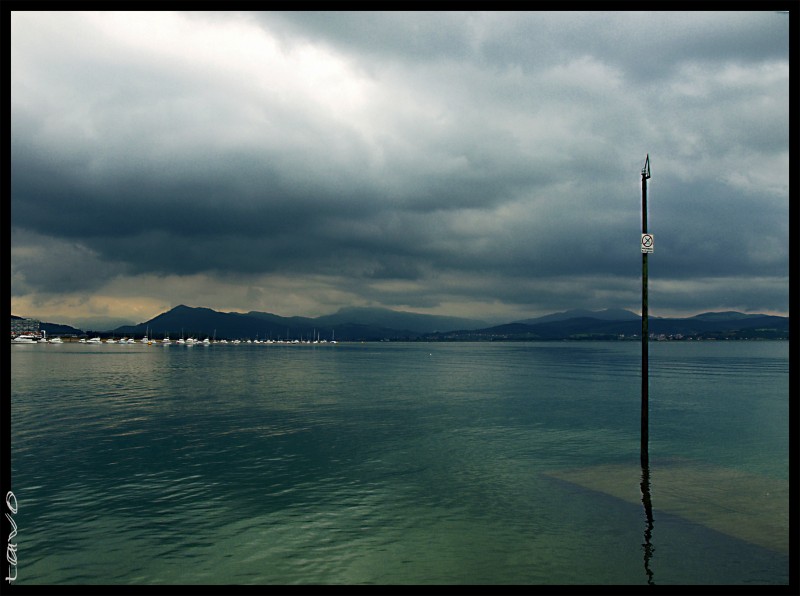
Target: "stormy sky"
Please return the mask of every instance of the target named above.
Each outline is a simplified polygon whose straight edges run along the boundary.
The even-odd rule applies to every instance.
[[[346,306],[382,306],[400,310],[508,321],[576,308],[641,310],[641,168],[650,153],[648,229],[655,236],[655,251],[649,258],[649,308],[654,316],[681,316],[716,310],[789,314],[789,14],[770,12],[529,12],[525,13],[21,12],[11,13],[11,313],[80,326],[143,322],[179,304],[229,311],[319,316]]]

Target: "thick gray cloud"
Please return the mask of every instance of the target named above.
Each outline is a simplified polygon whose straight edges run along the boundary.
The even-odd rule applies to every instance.
[[[57,308],[79,294],[96,296],[90,307],[118,316],[138,299],[145,319],[179,302],[229,310],[269,310],[283,314],[324,314],[348,304],[373,304],[487,318],[525,316],[573,307],[638,307],[640,170],[647,152],[651,154],[650,226],[658,245],[651,261],[652,307],[682,314],[724,308],[788,313],[789,16],[766,12],[433,13],[82,13],[14,12],[11,21],[12,308],[16,314],[76,319],[93,313]]]

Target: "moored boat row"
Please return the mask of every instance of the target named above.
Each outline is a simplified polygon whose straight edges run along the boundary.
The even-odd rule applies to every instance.
[[[45,334],[40,335],[28,332],[11,337],[11,343],[18,344],[25,344],[44,343],[57,344],[64,343],[61,337],[55,337],[48,339]]]
[[[102,338],[98,336],[65,341],[59,337],[48,339],[30,334],[22,334],[11,339],[11,343],[18,344],[28,344],[47,343],[51,344],[74,343],[97,345],[109,345],[113,344],[128,345],[132,344],[143,345],[160,345],[164,346],[175,345],[191,346],[198,345],[239,345],[243,344],[266,345],[304,345],[337,344],[336,340],[301,340],[297,339],[291,340],[248,340],[235,339],[230,341],[226,339],[214,340],[207,338],[201,340],[194,338],[180,339],[173,341],[166,337],[160,340],[145,337],[139,340],[125,337],[118,340],[114,338]]]
[[[118,344],[127,345],[132,344],[159,345],[168,346],[172,344],[190,346],[196,345],[229,344],[234,345],[247,344],[270,345],[289,345],[334,344],[338,343],[333,337],[330,341],[321,339],[315,331],[312,339],[263,340],[256,338],[243,340],[239,338],[231,340],[224,338],[217,340],[215,330],[212,337],[207,336],[202,340],[192,337],[184,339],[182,331],[181,338],[173,342],[166,332],[163,339],[157,340],[150,337],[149,327],[143,337],[139,340],[126,336],[118,339],[114,336],[104,338],[98,335],[91,337],[83,337],[79,339],[67,338],[67,342],[75,342],[83,344]],[[67,343],[60,337],[55,337],[48,339],[45,332],[39,334],[28,332],[12,336],[12,343],[22,344],[45,343]]]

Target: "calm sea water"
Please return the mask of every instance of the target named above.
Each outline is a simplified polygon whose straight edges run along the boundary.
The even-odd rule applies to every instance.
[[[637,342],[559,343],[382,343],[305,346],[249,345],[16,345],[11,348],[12,449],[13,490],[18,502],[18,584],[419,584],[786,584],[789,580],[788,550],[758,541],[766,526],[788,532],[789,363],[787,342],[663,342],[650,346],[650,450],[653,520],[650,534],[641,500],[620,498],[614,490],[639,489],[640,346]],[[581,469],[578,481],[566,481],[561,472]],[[602,470],[630,470],[618,482]],[[758,512],[729,526],[737,511]],[[593,487],[580,474],[610,486]]]

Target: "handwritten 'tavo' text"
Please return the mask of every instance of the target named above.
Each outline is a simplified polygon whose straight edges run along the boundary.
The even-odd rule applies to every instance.
[[[7,546],[8,576],[4,579],[10,583],[17,579],[17,544],[10,542],[17,536],[17,527],[12,515],[17,513],[18,509],[17,501],[13,492],[9,491],[6,496],[5,501],[7,507],[11,513],[6,512],[5,514],[10,524],[12,529],[8,537]]]

